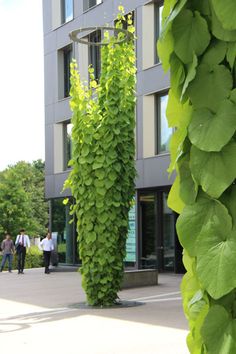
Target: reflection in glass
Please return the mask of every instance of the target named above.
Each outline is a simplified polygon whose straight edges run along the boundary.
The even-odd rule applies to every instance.
[[[61,7],[62,19],[62,23],[65,23],[71,21],[73,18],[73,0],[61,0]]]
[[[72,60],[72,47],[70,46],[63,50],[64,62],[64,98],[69,97],[71,84],[70,83],[70,64]]]
[[[168,123],[166,115],[166,111],[168,99],[168,94],[160,96],[157,96],[157,116],[158,120],[157,125],[158,130],[157,135],[157,153],[168,152],[169,150],[169,145],[173,130],[172,128],[168,127]]]
[[[168,193],[164,192],[163,193],[163,226],[164,258],[164,269],[167,270],[174,271],[175,249],[175,216],[173,212],[167,205],[167,203]]]
[[[64,138],[65,139],[64,146],[65,150],[64,157],[65,158],[64,165],[65,170],[69,168],[70,168],[69,163],[72,157],[72,129],[73,125],[70,123],[66,123],[64,129],[65,129]]]
[[[162,27],[162,17],[163,5],[161,6],[157,4],[155,6],[155,31],[154,42],[155,58],[155,62],[156,64],[160,62],[160,60],[158,56],[157,49],[156,45],[161,33]]]
[[[66,205],[63,204],[63,197],[58,199],[54,199],[51,201],[52,209],[51,208],[52,216],[52,235],[57,237],[57,248],[59,263],[63,263],[72,264],[77,263],[77,251],[76,236],[74,228],[74,223],[70,223],[71,218],[70,211],[70,205],[72,202],[72,200]]]
[[[141,247],[141,268],[145,269],[149,268],[156,268],[157,264],[156,245],[156,232],[155,221],[156,223],[155,216],[155,194],[146,194],[140,196],[141,221],[141,238],[142,242]]]

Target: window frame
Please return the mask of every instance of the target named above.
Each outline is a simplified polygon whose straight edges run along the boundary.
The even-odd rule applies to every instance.
[[[95,80],[98,82],[100,78],[101,70],[101,47],[99,46],[95,46],[89,45],[88,48],[88,64],[93,66],[92,67],[94,68],[94,72]],[[99,36],[98,41],[102,42],[101,41],[101,39],[102,35],[100,30],[98,30],[90,33],[87,38],[88,38],[88,40],[92,42],[96,42],[95,38],[92,37],[95,36],[93,37]],[[96,65],[93,65],[93,59],[94,57],[96,61],[99,57],[98,63],[97,61]]]
[[[102,4],[103,2],[103,0],[96,0],[96,4],[91,6],[89,6],[90,0],[83,0],[83,13],[84,13],[88,11],[89,11],[97,6]]]
[[[161,30],[160,32],[161,27],[160,16],[160,8],[164,6],[164,2],[163,1],[159,1],[154,3],[154,32],[155,30],[154,37],[154,65],[159,64],[161,63],[160,59],[158,55],[157,48],[157,42],[160,36]]]
[[[161,126],[161,97],[168,96],[169,89],[164,91],[156,93],[155,94],[155,155],[159,155],[168,154],[170,153],[169,149],[167,150],[161,151],[161,135],[162,131]],[[171,137],[175,130],[174,129],[174,128],[169,127],[167,128],[172,130]]]
[[[70,120],[63,122],[63,170],[66,171],[71,169],[71,168],[68,164],[72,157],[72,139],[70,139],[70,154],[69,152],[68,154],[68,144],[67,140],[68,134],[67,128],[69,124],[72,124]],[[71,155],[70,156],[70,159],[68,159],[69,154]]]
[[[63,25],[73,20],[74,18],[74,0],[70,0],[72,1],[72,17],[67,20],[66,19],[66,1],[68,0],[61,0],[60,4],[61,12],[61,25]]]
[[[72,59],[73,53],[73,48],[72,44],[71,44],[64,48],[62,48],[63,54],[63,83],[64,87],[63,92],[63,98],[68,98],[70,95],[70,90],[71,86],[70,79],[70,64]],[[68,59],[68,55],[69,57],[69,62]]]

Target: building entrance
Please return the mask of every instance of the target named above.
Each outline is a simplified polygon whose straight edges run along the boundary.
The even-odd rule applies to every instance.
[[[169,271],[179,273],[184,272],[182,261],[182,248],[177,237],[175,227],[177,216],[167,205],[167,202],[169,187],[161,190],[154,190],[139,192],[138,200],[139,200],[138,206],[139,218],[139,267],[142,269],[157,269],[160,271]]]

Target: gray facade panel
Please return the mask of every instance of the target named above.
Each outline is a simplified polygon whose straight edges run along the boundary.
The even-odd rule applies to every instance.
[[[155,157],[151,158],[147,158],[136,162],[138,177],[136,183],[136,188],[140,189],[144,188],[148,188],[155,187],[171,185],[173,183],[174,177],[173,175],[169,178],[167,170],[170,162],[170,158],[168,154],[166,155],[162,155]]]
[[[64,183],[68,176],[69,172],[70,171],[65,171],[65,172],[57,174],[55,174],[54,191],[56,197],[62,197],[69,196],[71,195],[70,190],[63,191],[63,187]]]
[[[56,50],[56,38],[57,34],[56,31],[53,31],[44,36],[44,54],[46,55]]]
[[[137,159],[141,159],[143,156],[143,121],[142,117],[143,107],[143,99],[140,95],[138,98],[137,96],[136,109],[136,157]],[[141,120],[140,118],[141,116]]]
[[[45,198],[47,199],[51,199],[55,198],[54,187],[54,185],[55,179],[53,175],[49,175],[45,177]]]
[[[55,105],[55,123],[58,123],[64,121],[68,121],[71,117],[72,113],[70,109],[69,102],[70,101],[69,98],[67,98],[57,102]]]
[[[45,104],[46,106],[52,104],[56,101],[58,95],[57,82],[58,82],[57,77],[57,54],[56,52],[52,52],[44,57],[44,65],[45,85]]]
[[[44,34],[46,34],[50,32],[52,27],[52,12],[51,1],[45,0],[42,1],[43,11],[43,22]]]
[[[54,123],[54,106],[52,103],[51,105],[47,105],[45,108],[45,126],[50,125]],[[47,127],[46,128],[47,130]]]
[[[164,91],[164,90],[169,88],[170,85],[169,76],[168,74],[164,74],[164,72],[161,65],[159,64],[143,71],[138,72],[137,75],[137,95],[145,95],[153,93],[160,91]]]
[[[49,125],[46,125],[45,130],[45,172],[46,176],[51,175],[53,175],[54,171],[54,137],[53,124]]]

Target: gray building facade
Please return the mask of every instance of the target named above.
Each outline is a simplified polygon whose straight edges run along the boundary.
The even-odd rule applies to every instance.
[[[70,264],[76,264],[80,262],[77,250],[76,232],[74,223],[70,224],[69,207],[62,204],[64,196],[70,197],[69,191],[62,191],[64,182],[69,174],[68,162],[70,158],[71,146],[70,138],[71,126],[70,122],[71,114],[69,103],[69,62],[73,56],[77,61],[82,78],[88,79],[88,65],[92,63],[99,76],[99,50],[77,43],[72,43],[69,37],[69,32],[82,27],[94,27],[106,24],[113,25],[119,5],[123,5],[126,13],[132,12],[136,29],[137,80],[136,131],[136,164],[138,176],[136,182],[136,206],[130,215],[130,232],[127,242],[127,266],[140,269],[147,268],[156,268],[160,271],[169,271],[178,272],[182,271],[181,255],[182,251],[176,236],[175,229],[176,215],[167,207],[167,198],[170,187],[173,181],[173,176],[169,178],[167,171],[170,159],[168,150],[168,146],[172,131],[168,126],[165,114],[167,102],[169,83],[169,76],[164,73],[156,51],[156,44],[161,28],[161,21],[162,1],[129,0],[43,0],[44,38],[45,78],[45,95],[46,175],[45,179],[46,197],[50,202],[50,228],[58,244],[59,262]],[[93,40],[100,40],[99,33],[95,31],[85,37],[92,36]]]

